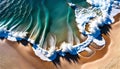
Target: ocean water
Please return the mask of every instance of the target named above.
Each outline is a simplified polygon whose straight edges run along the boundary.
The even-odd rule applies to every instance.
[[[99,46],[103,46],[105,45],[105,41],[101,34],[103,34],[101,31],[100,27],[102,27],[105,25],[109,25],[113,23],[114,21],[113,16],[114,16],[119,13],[120,9],[120,1],[118,0],[0,0],[0,38],[3,39],[7,39],[13,41],[17,41],[21,42],[22,41],[26,42],[31,43],[33,50],[38,57],[43,60],[47,61],[51,61],[55,59],[58,53],[61,56],[65,56],[67,52],[71,54],[71,55],[75,55],[85,50],[89,52],[89,50],[88,46],[93,42],[97,44]],[[82,35],[87,38],[85,41],[82,41],[81,36]],[[86,30],[86,25],[89,24],[88,30]]]

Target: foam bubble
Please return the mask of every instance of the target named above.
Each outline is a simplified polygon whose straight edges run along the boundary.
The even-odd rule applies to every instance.
[[[101,35],[101,28],[100,30],[99,26],[109,25],[114,22],[114,18],[113,18],[116,14],[120,13],[120,1],[118,0],[87,0],[88,3],[92,5],[86,8],[80,7],[75,4],[71,3],[68,3],[69,6],[74,9],[75,15],[75,20],[77,24],[79,31],[80,32],[88,38],[84,41],[85,42],[80,43],[78,38],[75,35],[75,39],[77,43],[76,45],[73,45],[73,36],[70,28],[67,30],[70,30],[68,34],[68,37],[70,37],[69,42],[62,42],[60,49],[56,50],[56,37],[52,36],[50,36],[49,41],[48,41],[50,45],[49,51],[43,48],[42,49],[40,43],[45,41],[44,40],[44,39],[37,44],[35,44],[35,40],[28,38],[26,38],[28,32],[26,32],[22,30],[22,32],[19,31],[7,30],[6,26],[11,22],[12,22],[12,19],[11,19],[5,24],[6,21],[3,21],[0,25],[0,38],[7,38],[7,39],[12,41],[16,41],[24,39],[33,45],[33,47],[32,48],[35,53],[35,55],[39,57],[41,59],[47,61],[51,61],[56,59],[58,53],[60,56],[64,56],[67,54],[65,53],[70,53],[71,55],[75,55],[85,50],[89,52],[91,52],[91,51],[88,47],[92,42],[96,43],[99,46],[103,46],[105,45],[105,41],[103,37]],[[33,29],[31,37],[34,33],[36,36],[38,36],[39,32],[41,29],[41,27],[39,29],[39,30],[35,30],[39,27],[37,26],[41,26],[36,24],[34,29]],[[84,28],[86,28],[86,24],[89,24],[89,32]],[[14,29],[19,23],[18,24],[13,26],[11,29]],[[48,18],[48,12],[46,11],[47,12],[46,17],[47,20]],[[47,9],[44,4],[44,10],[48,10]],[[41,20],[39,19],[37,19],[39,24],[40,21],[41,23]],[[31,22],[33,21],[31,16]],[[46,33],[47,32],[43,31],[44,34]],[[40,12],[36,13],[39,14],[40,14]],[[35,33],[36,31],[38,33],[36,34]],[[39,18],[39,17],[40,16],[36,17]],[[47,25],[45,28],[46,29]],[[44,37],[45,35],[43,35],[43,36]],[[1,10],[0,12],[2,12]]]

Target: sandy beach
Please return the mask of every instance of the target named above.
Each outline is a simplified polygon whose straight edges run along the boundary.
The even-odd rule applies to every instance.
[[[109,35],[111,41],[109,47],[108,45],[108,50],[104,57],[101,58],[101,59],[91,62],[87,63],[82,66],[82,69],[119,69],[120,67],[120,56],[119,51],[120,53],[120,47],[119,49],[120,45],[119,42],[120,44],[120,38],[119,40],[120,36],[120,31],[119,33],[120,27],[120,21],[117,21],[120,19],[119,15],[120,15],[119,13],[116,18],[115,16],[116,20],[115,22],[112,26],[112,30],[111,28]]]
[[[61,57],[52,62],[48,62],[40,60],[37,56],[35,56],[34,52],[33,52],[31,47],[29,43],[28,46],[24,46],[20,43],[14,42],[9,41],[5,39],[4,40],[0,40],[0,69],[68,69],[66,68],[73,69],[119,69],[120,67],[120,53],[119,55],[120,49],[120,38],[120,20],[119,14],[114,18],[116,19],[115,23],[111,25],[111,29],[110,30],[109,35],[103,35],[106,41],[106,46],[101,48],[100,48],[96,46],[91,45],[90,47],[93,51],[93,52],[89,54],[86,52],[85,51],[79,54],[80,55],[71,56],[68,54],[65,58]]]

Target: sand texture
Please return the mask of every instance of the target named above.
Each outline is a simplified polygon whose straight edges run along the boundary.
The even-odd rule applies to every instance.
[[[64,58],[62,57],[58,57],[55,61],[51,62],[48,62],[40,60],[39,58],[35,56],[34,52],[33,52],[31,47],[29,43],[28,46],[24,46],[20,43],[14,42],[9,41],[5,39],[4,40],[0,40],[0,69],[69,69],[67,68],[72,69],[120,69],[120,37],[120,23],[119,18],[120,20],[119,14],[114,18],[116,19],[115,23],[111,25],[111,28],[109,34],[105,35],[103,35],[106,41],[106,46],[101,48],[102,47],[98,47],[93,44],[89,47],[92,49],[92,52],[90,53],[84,51],[78,55],[72,56],[68,54]]]

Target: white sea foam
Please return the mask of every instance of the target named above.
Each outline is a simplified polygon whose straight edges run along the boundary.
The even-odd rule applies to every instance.
[[[47,61],[51,61],[55,59],[57,55],[58,54],[65,57],[66,53],[70,53],[71,55],[75,55],[85,50],[89,52],[91,52],[91,51],[88,46],[89,46],[90,43],[93,42],[100,46],[104,46],[105,45],[105,41],[103,37],[101,35],[101,29],[97,26],[104,26],[105,24],[109,24],[108,25],[114,22],[114,18],[113,18],[116,14],[120,13],[120,1],[118,0],[113,1],[115,0],[87,0],[87,2],[91,4],[91,7],[85,8],[83,8],[75,7],[74,12],[75,10],[75,14],[77,26],[79,29],[79,33],[80,31],[83,35],[87,36],[87,38],[84,42],[80,43],[79,42],[79,41],[76,36],[76,40],[77,44],[75,45],[74,46],[72,42],[70,43],[63,42],[61,45],[60,49],[58,50],[55,49],[56,42],[56,38],[52,36],[50,38],[49,42],[51,47],[50,48],[48,51],[42,48],[41,48],[39,44],[34,44],[35,43],[34,40],[30,39],[25,39],[29,42],[33,44],[33,46],[32,48],[35,53],[35,55],[39,57],[41,59]],[[23,39],[26,36],[27,32],[21,32],[7,31],[5,27],[3,28],[4,27],[0,28],[0,38],[2,38],[3,37],[9,39],[7,40],[15,41]],[[85,30],[86,24],[89,24],[89,32]],[[76,5],[72,3],[68,3],[69,6],[76,6]],[[73,37],[72,35],[71,37]]]
[[[119,12],[120,14],[120,1],[117,1],[117,0],[113,2],[112,6],[111,15],[110,13],[111,18],[118,14]]]
[[[99,39],[95,39],[94,37],[93,42],[95,43],[99,46],[101,46],[105,45],[105,41],[104,38]]]
[[[11,41],[17,41],[15,37],[8,36],[8,38],[7,39]]]

